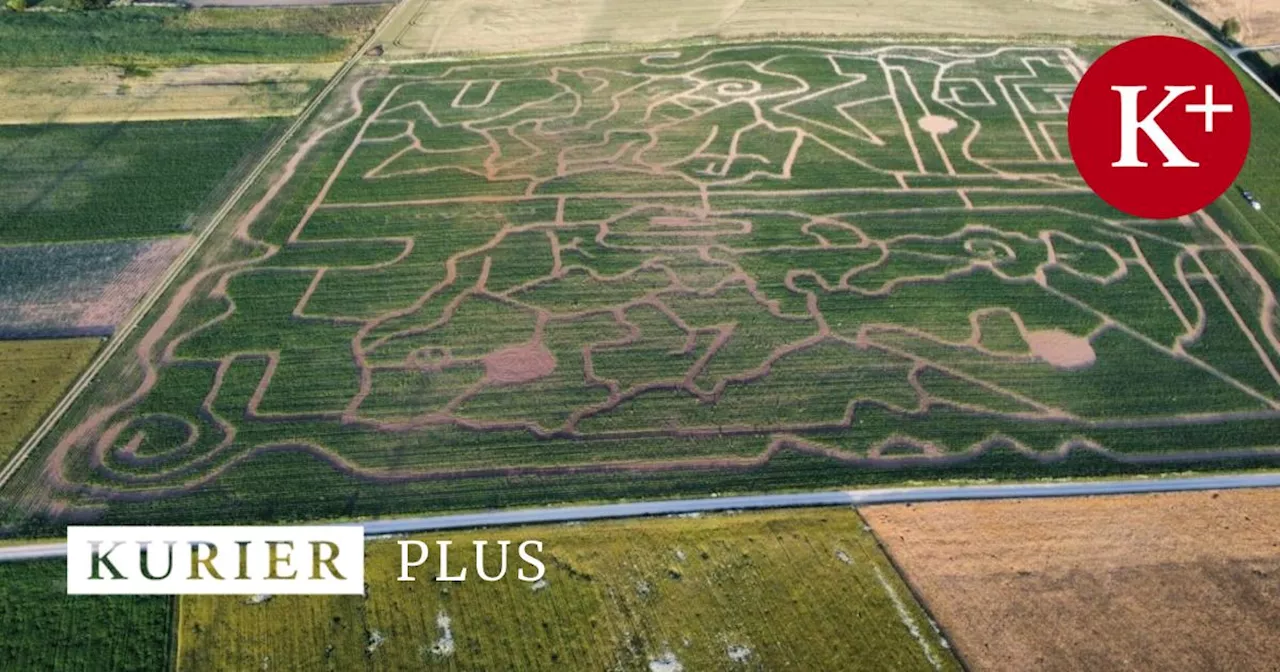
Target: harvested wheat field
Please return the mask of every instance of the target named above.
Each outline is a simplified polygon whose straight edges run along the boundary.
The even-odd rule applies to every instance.
[[[868,0],[851,7],[841,0],[815,0],[804,3],[804,12],[785,0],[668,0],[638,3],[609,0],[449,0],[422,3],[401,13],[386,33],[394,37],[387,46],[390,57],[461,52],[486,53],[556,49],[584,43],[641,43],[703,36],[736,37],[763,35],[863,35],[914,34],[983,36],[1072,35],[1133,36],[1180,31],[1174,19],[1146,0],[963,0],[942,4],[917,0]]]
[[[0,89],[6,92],[0,100],[0,124],[77,123],[283,116],[296,115],[310,98],[338,69],[339,63],[296,64],[235,64],[201,65],[153,70],[112,66],[78,66],[51,68],[15,68],[0,72]]]
[[[75,377],[88,363],[101,344],[97,338],[27,341],[0,341],[0,462],[5,461],[27,433],[31,431]]]
[[[1200,14],[1219,26],[1228,18],[1236,18],[1240,23],[1240,32],[1237,38],[1243,44],[1258,46],[1270,45],[1280,43],[1280,0],[1192,0],[1188,4]]]
[[[1097,670],[1102,669],[1211,670],[1273,669],[1280,653],[1280,529],[1274,514],[1280,507],[1280,489],[1079,498],[900,505],[865,508],[862,513],[971,668],[987,670]]]

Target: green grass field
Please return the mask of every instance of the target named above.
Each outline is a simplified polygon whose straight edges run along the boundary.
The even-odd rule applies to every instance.
[[[1215,215],[1232,223],[1232,232],[1244,242],[1262,245],[1271,250],[1280,250],[1280,184],[1276,177],[1280,172],[1280,139],[1274,130],[1280,127],[1280,106],[1253,81],[1242,75],[1241,79],[1248,98],[1252,123],[1251,153],[1237,181],[1238,188],[1250,190],[1264,205],[1263,211],[1255,211],[1248,206],[1237,190],[1233,189],[1209,210]],[[1261,253],[1254,255],[1261,265],[1266,265],[1276,274],[1280,275],[1280,259],[1275,255]]]
[[[178,670],[254,669],[267,659],[274,669],[392,670],[425,669],[479,670],[712,669],[895,670],[960,669],[856,513],[849,510],[826,509],[590,523],[579,526],[532,527],[423,536],[434,553],[437,538],[453,541],[450,568],[453,574],[474,561],[471,540],[513,539],[509,574],[497,583],[480,582],[472,565],[465,583],[435,583],[438,563],[434,555],[415,583],[398,582],[400,548],[390,540],[366,546],[368,596],[306,597],[278,596],[256,605],[243,597],[184,596],[179,605]],[[547,572],[542,584],[518,581],[515,545],[528,538],[542,541]],[[490,553],[489,573],[497,571],[497,553]]]
[[[299,142],[255,193],[272,195],[189,289],[147,328],[156,379],[112,378],[71,418],[83,422],[94,405],[134,396],[84,437],[116,428],[114,444],[56,445],[54,465],[90,490],[58,494],[74,507],[126,493],[102,512],[106,520],[271,520],[616,498],[892,482],[910,478],[1064,476],[1275,464],[1280,416],[1280,351],[1272,321],[1275,251],[1226,237],[1238,224],[1223,216],[1175,221],[1134,220],[1101,203],[1076,176],[1063,135],[1066,104],[1083,64],[1071,49],[1039,45],[926,47],[764,43],[692,47],[673,52],[410,65],[354,72]],[[34,468],[20,475],[10,497],[40,501],[49,494]]]
[[[6,625],[5,636],[0,639],[0,659],[5,670],[38,670],[50,672],[151,672],[167,668],[172,600],[161,596],[70,596],[66,594],[66,564],[62,561],[0,562],[0,616]]]
[[[143,66],[177,66],[198,63],[254,63],[340,61],[370,32],[387,9],[386,4],[342,7],[311,7],[291,9],[222,9],[118,8],[91,12],[6,14],[0,22],[0,61],[11,66],[50,66],[116,64]]]
[[[95,354],[101,344],[98,338],[25,341],[0,341],[0,463],[5,462],[26,436],[30,433]]]
[[[267,142],[280,121],[252,119],[102,124],[28,126],[0,126],[0,243],[100,240],[170,235],[185,231],[226,175]]]

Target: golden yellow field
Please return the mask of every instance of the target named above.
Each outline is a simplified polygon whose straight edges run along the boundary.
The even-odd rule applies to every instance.
[[[13,68],[0,71],[0,89],[6,93],[0,100],[0,124],[72,123],[284,116],[297,114],[313,94],[337,71],[340,63],[305,63],[297,64],[236,64],[198,65],[179,68],[130,69],[114,66],[75,66],[52,68]]]
[[[503,580],[487,584],[472,576],[464,583],[435,583],[436,556],[416,572],[418,582],[397,583],[399,548],[394,541],[373,542],[366,548],[368,597],[275,597],[260,603],[245,597],[184,597],[180,604],[178,665],[181,670],[277,669],[392,670],[445,668],[459,670],[898,670],[959,669],[956,662],[854,511],[847,509],[818,509],[471,531],[420,536],[435,550],[434,540],[452,539],[451,573],[474,563],[473,539],[512,540],[510,573]],[[515,545],[530,539],[543,540],[547,572],[544,583],[520,582]],[[490,574],[497,570],[497,555],[491,544]]]
[[[1280,3],[1276,0],[1192,0],[1188,4],[1205,18],[1218,25],[1230,18],[1235,18],[1240,24],[1240,32],[1236,38],[1243,44],[1262,46],[1280,43]]]
[[[7,459],[90,360],[101,344],[98,338],[22,341],[0,341],[0,463]]]
[[[788,0],[651,0],[643,3],[624,0],[440,0],[404,7],[386,31],[388,56],[395,57],[463,52],[486,53],[559,49],[583,43],[624,43],[665,41],[702,36],[737,37],[760,35],[960,35],[978,37],[1034,36],[1048,34],[1071,36],[1134,36],[1181,31],[1174,19],[1147,0],[965,0],[941,4],[924,0],[865,0],[853,6],[843,0],[810,0],[799,5]]]

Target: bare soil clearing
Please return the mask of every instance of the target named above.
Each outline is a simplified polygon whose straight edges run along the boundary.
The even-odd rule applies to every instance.
[[[955,130],[958,126],[957,122],[952,118],[936,115],[930,115],[919,119],[918,124],[921,129],[930,134],[945,134]]]
[[[659,0],[643,3],[602,0],[447,0],[420,3],[420,7],[406,13],[387,32],[395,37],[386,47],[391,58],[460,52],[485,53],[555,49],[583,43],[633,43],[663,41],[699,36],[740,37],[758,35],[838,34],[842,35],[935,34],[983,36],[1058,35],[1082,36],[1089,35],[1128,36],[1181,32],[1153,3],[1140,0],[1045,0],[985,2],[973,0],[941,4],[916,0],[871,0],[852,7],[839,0],[806,1],[803,12],[784,0]]]
[[[515,346],[494,352],[485,358],[486,375],[490,382],[501,383],[523,383],[550,375],[554,371],[556,362],[553,354],[542,343],[531,343],[526,345]]]
[[[1072,369],[1087,367],[1095,362],[1096,356],[1088,340],[1057,329],[1031,332],[1025,336],[1032,354],[1059,368]]]
[[[288,116],[298,114],[314,90],[337,71],[339,63],[307,64],[227,64],[164,68],[135,74],[116,66],[79,66],[55,68],[15,68],[0,72],[0,89],[6,92],[0,100],[0,124],[69,123]]]
[[[1182,670],[1267,669],[1280,655],[1280,533],[1273,514],[1280,505],[1280,489],[1081,498],[900,505],[865,508],[862,513],[968,663],[977,670],[1177,669]]]

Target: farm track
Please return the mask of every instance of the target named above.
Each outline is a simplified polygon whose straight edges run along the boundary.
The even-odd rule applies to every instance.
[[[1280,487],[1280,473],[1255,473],[1213,476],[1142,479],[888,488],[632,502],[628,503],[504,510],[450,515],[378,520],[354,523],[362,526],[367,537],[381,537],[421,532],[670,515],[684,515],[725,511],[830,506],[867,506],[881,504],[1061,497],[1075,497]],[[66,543],[43,542],[0,547],[0,562],[61,558],[66,556]]]
[[[298,131],[310,118],[351,69],[356,65],[370,46],[375,43],[404,3],[392,9],[362,46],[347,60],[245,177],[186,249],[175,261],[125,321],[121,323],[99,354],[27,440],[0,471],[0,492],[38,445],[51,431],[87,389],[112,356],[119,350],[210,238],[226,217]]]

